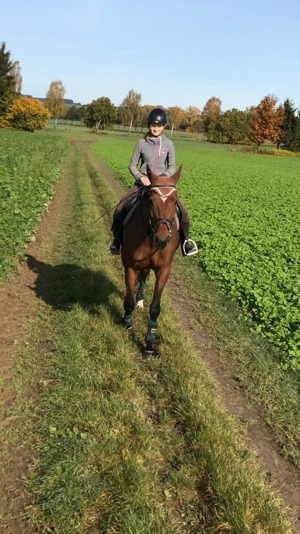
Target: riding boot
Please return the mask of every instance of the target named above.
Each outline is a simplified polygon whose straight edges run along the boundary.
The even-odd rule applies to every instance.
[[[198,252],[198,248],[196,244],[189,236],[189,222],[185,222],[185,223],[181,222],[181,233],[180,231],[181,239],[181,247],[183,256],[190,256],[195,254]]]
[[[123,226],[123,218],[117,218],[114,216],[112,227],[111,229],[113,233],[113,240],[110,244],[108,249],[109,253],[114,254],[120,254],[121,246],[122,242]]]

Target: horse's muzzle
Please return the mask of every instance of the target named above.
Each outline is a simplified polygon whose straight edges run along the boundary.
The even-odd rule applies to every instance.
[[[154,239],[155,244],[157,247],[157,248],[161,250],[165,248],[170,242],[170,237],[169,235],[166,239],[162,240],[156,235]]]

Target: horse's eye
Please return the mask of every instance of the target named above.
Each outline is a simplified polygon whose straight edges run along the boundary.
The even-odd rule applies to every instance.
[[[150,197],[149,202],[151,204],[153,204],[153,201]]]

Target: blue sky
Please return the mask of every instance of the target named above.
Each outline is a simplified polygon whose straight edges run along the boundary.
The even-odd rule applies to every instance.
[[[221,98],[223,110],[256,105],[268,93],[276,94],[281,102],[287,97],[293,98],[297,108],[300,104],[300,0],[254,0],[246,2],[235,0],[53,0],[46,2],[42,0],[0,0],[0,41],[5,41],[13,59],[20,61],[23,78],[23,94],[44,97],[52,80],[61,80],[66,88],[66,97],[85,104],[101,96],[107,96],[118,106],[131,88],[142,94],[142,104],[185,107],[192,105],[202,108],[211,95]]]

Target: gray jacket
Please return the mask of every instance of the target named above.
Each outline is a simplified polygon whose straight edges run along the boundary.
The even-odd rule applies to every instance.
[[[170,176],[174,174],[176,170],[175,159],[175,154],[173,142],[167,138],[163,133],[161,136],[157,138],[151,137],[146,140],[143,138],[138,141],[133,152],[129,167],[130,172],[136,181],[139,181],[142,176],[147,176],[147,163],[152,170],[156,175],[160,175],[164,174]],[[140,164],[140,168],[138,168],[139,162]]]

